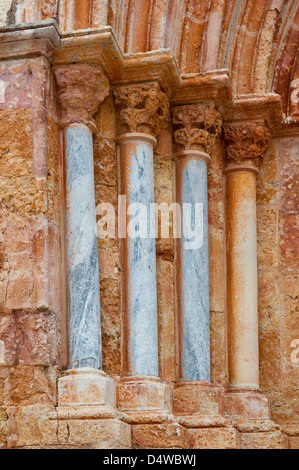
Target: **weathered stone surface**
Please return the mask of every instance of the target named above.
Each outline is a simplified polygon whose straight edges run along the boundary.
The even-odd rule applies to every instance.
[[[13,60],[6,62],[1,62],[0,67],[1,82],[4,90],[3,97],[0,103],[0,109],[13,109],[18,110],[28,108],[40,108],[47,103],[45,101],[50,99],[49,95],[50,83],[50,70],[48,61],[43,57],[33,59],[29,58],[24,60]]]
[[[174,138],[176,143],[181,146],[186,150],[199,150],[210,154],[213,143],[214,144],[216,137],[221,133],[222,120],[220,115],[216,110],[212,103],[207,102],[196,105],[191,105],[179,107],[175,107],[173,110],[173,122],[175,129]]]
[[[175,368],[176,370],[175,357],[176,352],[175,343],[175,306],[174,271],[173,262],[157,257],[157,282],[158,314],[159,356],[160,376],[163,380],[172,381],[175,379]]]
[[[216,428],[225,427],[230,425],[230,420],[224,417],[220,414],[194,414],[190,415],[186,415],[178,416],[177,419],[180,424],[187,428],[193,429],[202,428]]]
[[[133,447],[138,448],[178,448],[183,449],[188,447],[188,434],[185,428],[174,422],[172,423],[161,424],[135,425],[132,426],[132,443]]]
[[[155,380],[138,378],[126,379],[118,383],[117,390],[117,398],[118,408],[123,411],[162,410],[170,411],[171,397],[169,387],[165,384]]]
[[[57,365],[59,358],[59,347],[57,331],[57,316],[52,314],[39,313],[33,314],[28,314],[24,312],[18,312],[9,316],[0,317],[0,338],[4,346],[4,360],[3,364],[8,365],[42,365],[44,366]]]
[[[0,405],[0,449],[4,449],[6,448],[7,440],[7,413],[5,408],[2,408]],[[0,398],[0,402],[1,404],[1,400]]]
[[[0,168],[1,176],[5,178],[28,176],[31,174],[32,166],[32,154],[31,154],[33,145],[32,138],[32,123],[31,112],[29,109],[9,110],[5,109],[0,112],[0,156]]]
[[[261,420],[251,419],[249,420],[243,420],[233,421],[233,424],[235,428],[239,431],[243,433],[256,432],[264,432],[275,431],[280,429],[280,427],[272,421],[270,420]]]
[[[260,122],[252,122],[231,124],[225,127],[226,152],[227,154],[227,163],[244,163],[260,166],[260,160],[264,155],[270,143],[270,131],[263,121]]]
[[[121,299],[120,296],[120,284],[119,280],[109,278],[101,279],[101,300],[102,318],[101,322],[102,326],[102,336],[103,358],[103,370],[106,372],[118,375],[120,373],[121,361],[121,332],[120,315],[121,317],[120,306]]]
[[[109,374],[121,374],[121,301],[120,288],[121,264],[119,250],[119,241],[116,233],[114,238],[104,238],[98,239],[100,278],[101,316],[102,338],[103,370]],[[118,214],[118,179],[116,149],[116,120],[115,109],[112,95],[109,95],[100,108],[99,112],[95,116],[97,131],[94,135],[94,162],[96,207],[102,203],[107,203],[112,205],[115,211],[115,228],[117,232]]]
[[[165,158],[171,158],[172,154],[173,145],[172,132],[172,127],[170,114],[169,112],[169,116],[167,116],[163,124],[159,135],[157,138],[157,145],[155,149],[155,153],[158,155],[162,155]]]
[[[199,414],[202,415],[217,414],[219,411],[219,389],[211,384],[206,384],[203,382],[182,382],[175,385],[173,392],[173,410],[174,414],[183,415]]]
[[[260,432],[244,433],[240,434],[240,448],[243,449],[287,449],[287,439],[285,435],[279,431],[275,431],[273,432]]]
[[[56,386],[57,374],[54,368],[45,368],[41,366],[19,366],[10,368],[9,374],[5,382],[5,387],[4,391],[5,395],[5,406],[21,406],[37,404],[42,405],[50,404],[51,405],[55,404],[56,400]]]
[[[167,96],[161,90],[157,82],[146,83],[117,88],[114,90],[115,102],[116,106],[120,109],[119,117],[120,125],[119,133],[136,132],[151,134],[155,136],[159,134],[162,125],[167,115],[169,107]]]
[[[59,406],[71,406],[88,405],[92,406],[105,405],[115,407],[116,403],[116,391],[114,382],[110,378],[106,377],[104,373],[93,369],[85,368],[67,372],[66,375],[58,380],[58,398]]]
[[[17,408],[14,415],[17,439],[16,446],[19,448],[26,446],[38,446],[53,445],[57,444],[57,432],[58,426],[56,413],[54,407],[43,405],[35,405],[31,406],[21,406]]]
[[[170,159],[166,159],[158,155],[154,155],[154,181],[155,189],[154,187],[155,202],[157,205],[159,211],[156,230],[158,237],[156,241],[156,250],[158,255],[164,259],[172,260],[174,256],[174,241],[173,237],[174,229],[174,220],[172,206],[174,199],[173,183],[174,171],[173,163]],[[165,222],[162,226],[162,213],[164,217]],[[170,211],[168,219],[168,210]]]
[[[101,61],[112,87],[122,89],[122,130],[132,129],[155,133],[158,141],[154,156],[155,201],[170,204],[175,200],[173,154],[177,144],[208,147],[207,128],[213,136],[212,160],[208,172],[211,381],[219,386],[228,385],[227,352],[231,348],[230,324],[226,324],[227,287],[231,286],[231,277],[225,278],[224,244],[231,234],[224,230],[225,212],[224,142],[220,130],[219,111],[228,131],[228,164],[252,165],[252,172],[257,168],[258,304],[259,382],[271,405],[272,421],[256,418],[267,413],[263,401],[229,397],[225,403],[235,430],[229,426],[230,418],[186,414],[189,405],[187,393],[179,420],[189,434],[180,434],[169,413],[133,412],[127,418],[125,436],[133,423],[137,446],[218,448],[233,446],[236,434],[242,448],[298,448],[298,323],[298,205],[299,27],[299,12],[291,2],[260,0],[257,8],[249,1],[231,3],[224,0],[180,1],[159,0],[127,1],[117,1],[0,0],[1,41],[0,90],[0,448],[82,448],[108,446],[127,447],[131,445],[115,422],[117,415],[96,411],[90,405],[62,416],[59,442],[54,409],[58,367],[66,365],[66,313],[64,269],[61,253],[63,249],[63,155],[60,147],[57,105],[57,84],[50,64],[77,64],[64,69],[78,72],[69,75],[69,90],[64,90],[77,109],[62,106],[65,119],[75,115],[90,120],[81,108],[95,109],[102,91],[107,96],[107,82],[91,79]],[[121,376],[123,372],[126,343],[121,337],[124,324],[122,277],[122,248],[117,238],[99,240],[103,361],[105,373]],[[175,381],[179,376],[178,318],[174,260],[177,255],[171,227],[169,238],[157,240],[157,281],[159,374],[164,380]],[[93,139],[96,204],[109,201],[117,210],[118,182],[117,128],[114,101],[112,91],[95,117],[97,128]],[[55,17],[64,31],[90,30],[62,38],[63,45],[51,52],[59,42],[59,34],[47,34],[57,28],[47,21],[41,25],[35,22]],[[173,128],[166,104],[168,97],[172,107],[189,109]],[[203,99],[212,104],[213,113],[197,112]],[[252,291],[235,311],[254,305]],[[238,277],[235,296],[242,297],[243,280]],[[238,181],[237,194],[246,193],[246,183]],[[199,404],[207,411],[213,402],[202,398]],[[253,257],[242,256],[247,273]],[[86,85],[91,92],[85,101],[80,94]],[[135,404],[145,395],[139,391],[132,399]],[[265,153],[269,138],[268,125],[273,135],[269,150]],[[111,25],[118,43],[114,43],[114,36],[103,25]],[[247,329],[239,345],[243,347],[248,337]],[[239,230],[247,216],[234,225]],[[285,115],[280,114],[280,97]],[[190,408],[197,403],[191,396]]]
[[[58,261],[60,257],[60,235],[59,230],[55,225],[49,224],[44,220],[27,219],[24,213],[24,217],[18,217],[1,224],[2,240],[1,247],[3,260],[2,277],[3,287],[0,311],[7,314],[12,310],[23,310],[46,309],[59,313],[61,309],[60,286],[59,280],[60,268]]]
[[[216,385],[223,386],[225,385],[226,379],[225,352],[226,354],[225,331],[225,317],[224,312],[218,312],[210,311],[210,325],[211,347],[211,382]]]
[[[237,449],[237,431],[233,428],[207,428],[205,429],[193,429],[188,431],[190,434],[190,449]]]
[[[237,419],[259,419],[261,420],[270,418],[269,413],[269,405],[267,397],[261,393],[256,392],[244,391],[232,391],[224,394],[224,408],[225,416]]]
[[[289,448],[295,450],[295,449],[298,450],[299,448],[299,438],[295,437],[290,437],[289,440]]]
[[[105,419],[95,420],[85,419],[87,420],[69,420],[59,421],[58,426],[58,442],[63,445],[82,446],[83,448],[104,449],[122,449],[131,447],[131,430],[129,425],[118,420],[114,419]]]
[[[58,89],[58,95],[62,116],[62,120],[65,124],[82,122],[89,123],[98,109],[100,105],[108,95],[109,91],[109,86],[108,81],[101,68],[93,65],[79,63],[55,68],[54,71]]]

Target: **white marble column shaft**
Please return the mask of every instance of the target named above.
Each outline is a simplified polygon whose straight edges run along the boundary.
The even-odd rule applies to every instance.
[[[93,147],[92,133],[87,125],[79,123],[70,125],[64,129],[65,147],[66,189],[66,247],[68,290],[69,328],[69,349],[70,353],[69,364],[69,369],[88,368],[101,369],[102,365],[100,296],[98,249],[96,229]]]
[[[150,238],[150,205],[154,203],[153,146],[156,142],[155,138],[149,135],[140,133],[130,133],[119,136],[121,176],[121,194],[126,196],[128,208],[133,204],[142,204],[148,217],[139,217],[134,209],[131,214],[127,216],[127,226],[131,227],[131,232],[123,241],[124,266],[125,328],[125,367],[127,375],[148,376],[158,376],[158,346],[156,268],[156,247],[155,238]],[[144,238],[141,233],[145,228],[147,233]],[[137,214],[136,223],[133,221]],[[151,229],[154,231],[154,224]]]
[[[180,375],[182,381],[210,381],[210,337],[209,314],[209,264],[208,241],[208,208],[207,185],[207,164],[210,160],[209,154],[195,150],[186,150],[176,155],[177,163],[176,168],[177,202],[181,205],[182,213],[182,235],[178,242],[178,260],[177,264],[179,311],[180,351]],[[189,224],[195,235],[191,240],[187,229]]]

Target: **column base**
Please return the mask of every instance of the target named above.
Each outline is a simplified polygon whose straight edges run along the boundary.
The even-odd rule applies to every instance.
[[[169,386],[161,381],[157,377],[141,376],[127,377],[119,382],[117,388],[117,398],[118,408],[126,414],[128,423],[130,423],[132,431],[132,444],[134,448],[186,448],[188,438],[184,429],[175,419],[171,412],[171,395]]]
[[[191,381],[189,382],[180,382],[175,384],[172,397],[173,401],[173,411],[174,415],[185,416],[201,415],[203,416],[212,415],[217,416],[223,413],[221,390],[216,386],[208,382],[203,382]]]
[[[223,391],[218,387],[208,382],[189,381],[191,382],[180,382],[175,384],[173,392],[173,412],[176,417],[178,422],[184,429],[185,433],[188,437],[189,449],[233,449],[237,447],[237,432],[231,425],[230,420],[223,416]]]
[[[224,415],[235,420],[270,420],[270,411],[269,400],[263,393],[258,390],[229,389],[224,394]]]
[[[154,412],[157,414],[169,413],[171,409],[171,395],[168,385],[160,381],[157,377],[141,376],[133,376],[131,377],[126,377],[119,382],[117,388],[117,401],[118,409],[127,413],[130,412]]]
[[[65,375],[58,380],[58,406],[57,410],[58,426],[58,438],[59,444],[69,448],[116,449],[131,448],[131,427],[127,422],[128,417],[123,413],[116,410],[116,389],[114,381],[110,378],[102,371],[86,368],[66,371]]]
[[[106,375],[103,371],[87,368],[80,369],[75,369],[66,371],[64,376],[58,379],[58,402],[59,406],[71,406],[94,405],[92,406],[103,405],[110,406],[115,409],[116,405],[116,390],[114,381],[108,377]]]

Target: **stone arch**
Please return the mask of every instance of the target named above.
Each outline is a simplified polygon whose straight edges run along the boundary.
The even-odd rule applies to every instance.
[[[292,116],[298,115],[299,109],[297,95],[297,91],[299,87],[299,56],[298,52],[299,48],[299,8],[298,8],[292,20],[287,25],[285,36],[282,41],[276,66],[274,73],[273,84],[273,90],[282,96],[283,112],[288,116]]]
[[[224,68],[229,70],[235,96],[254,93],[261,94],[275,90],[282,98],[284,112],[288,115],[297,114],[298,100],[297,94],[299,75],[299,68],[297,54],[299,39],[299,23],[298,0],[213,0],[209,1],[189,0],[28,0],[18,1],[14,22],[33,21],[55,17],[59,19],[61,30],[67,31],[111,25],[122,50],[127,53],[145,52],[169,47],[176,58],[182,74],[200,73]]]

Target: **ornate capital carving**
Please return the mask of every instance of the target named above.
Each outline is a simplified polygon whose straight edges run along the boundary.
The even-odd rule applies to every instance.
[[[261,163],[261,159],[265,153],[270,143],[271,135],[269,128],[266,125],[264,121],[257,121],[253,122],[237,123],[226,125],[224,135],[226,143],[226,164],[245,164],[252,165],[258,168]]]
[[[138,132],[145,133],[157,136],[166,117],[169,109],[169,104],[167,95],[161,91],[159,84],[156,82],[152,82],[119,87],[114,90],[115,103],[119,110],[120,134],[130,132]]]
[[[83,63],[81,64],[68,65],[54,68],[54,71],[58,88],[58,95],[62,118],[62,124],[75,123],[81,122],[95,126],[93,116],[109,93],[109,83],[107,78],[100,67]]]
[[[221,133],[222,120],[220,115],[216,110],[214,104],[210,103],[199,103],[201,104],[180,106],[173,108],[173,123],[176,130],[175,131],[174,136],[176,143],[183,146],[185,150],[199,150],[209,154],[212,146],[217,136]]]

